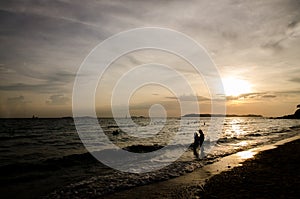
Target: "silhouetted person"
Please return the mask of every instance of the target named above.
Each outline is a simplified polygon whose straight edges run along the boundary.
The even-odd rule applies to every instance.
[[[194,136],[193,151],[195,156],[197,157],[195,158],[199,158],[199,154],[197,150],[200,143],[200,138],[197,132],[196,133],[195,131]]]
[[[203,144],[205,137],[203,132],[200,128],[199,131],[200,135],[199,139],[199,142],[201,154],[200,158],[203,158],[204,156],[204,149]]]
[[[199,145],[201,148],[204,141],[204,134],[202,130],[200,128],[199,133],[200,134],[199,141]]]
[[[197,157],[195,158],[199,158],[198,148],[200,145],[201,153],[201,158],[204,157],[204,148],[202,146],[205,138],[204,135],[203,131],[200,128],[199,130],[199,134],[196,132],[194,135],[193,151],[195,156]],[[200,137],[199,135],[200,133]]]

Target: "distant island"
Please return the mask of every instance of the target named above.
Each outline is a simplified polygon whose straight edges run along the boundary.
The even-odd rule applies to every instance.
[[[280,117],[276,117],[273,119],[300,119],[300,105],[299,103],[296,107],[297,109],[294,114],[282,116]]]
[[[262,115],[250,114],[245,115],[231,114],[225,114],[227,115],[221,114],[196,114],[192,113],[194,114],[187,114],[181,117],[263,117]]]
[[[146,118],[143,116],[131,116],[132,119],[141,118]]]

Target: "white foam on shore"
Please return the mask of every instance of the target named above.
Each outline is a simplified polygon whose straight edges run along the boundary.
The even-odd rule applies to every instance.
[[[171,195],[174,190],[179,189],[183,187],[188,187],[192,186],[203,187],[206,181],[213,176],[225,171],[229,170],[235,167],[242,166],[242,163],[248,159],[241,157],[241,153],[248,153],[256,154],[260,152],[276,148],[276,147],[292,141],[300,139],[300,135],[296,135],[296,136],[281,140],[275,143],[259,147],[254,148],[240,152],[221,158],[216,162],[209,165],[206,165],[201,168],[197,169],[193,172],[176,178],[165,181],[134,188],[129,190],[121,191],[123,192],[118,192],[108,196],[108,198],[126,198],[129,196],[133,198],[147,194],[151,192],[151,196],[167,197]]]
[[[277,143],[262,146],[239,152],[226,156],[211,164],[209,164],[197,169],[193,172],[184,176],[180,177],[176,179],[170,179],[175,181],[177,180],[183,182],[180,178],[188,178],[192,176],[197,176],[195,177],[191,177],[199,184],[204,184],[206,180],[207,180],[213,176],[225,171],[229,170],[235,167],[242,166],[242,163],[248,159],[254,158],[255,155],[263,151],[270,150],[276,148],[281,145],[283,145],[286,143],[294,141],[300,139],[300,135],[298,135],[282,140],[275,142]],[[244,158],[246,157],[241,154],[250,154],[252,155],[248,157],[250,158]]]

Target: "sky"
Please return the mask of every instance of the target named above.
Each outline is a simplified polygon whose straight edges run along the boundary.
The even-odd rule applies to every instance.
[[[226,109],[228,114],[260,114],[266,116],[277,116],[294,113],[300,100],[300,0],[294,0],[194,0],[188,1],[172,0],[154,1],[134,0],[105,1],[53,0],[28,0],[24,1],[4,0],[0,2],[0,74],[0,117],[30,117],[34,115],[41,117],[59,117],[72,115],[72,99],[73,85],[78,69],[91,50],[101,42],[113,35],[133,28],[152,27],[169,28],[186,34],[204,47],[216,66],[224,83],[226,98]],[[209,91],[205,86],[205,81],[183,60],[169,53],[150,50],[146,50],[139,52],[133,52],[115,61],[104,74],[97,88],[96,97],[96,109],[98,116],[111,116],[110,103],[114,86],[125,72],[139,65],[156,62],[172,66],[188,80],[195,92],[201,113],[209,113],[211,105]],[[194,113],[192,109],[181,114],[178,101],[188,104],[196,103],[190,100],[191,93],[179,92],[177,97],[167,88],[154,84],[141,87],[130,98],[130,114],[147,116],[151,105],[159,103],[164,106],[169,116],[178,116],[189,112]],[[166,73],[166,79],[178,87],[177,78]],[[164,70],[159,70],[160,74],[165,74]],[[138,76],[143,77],[142,72]],[[122,104],[116,105],[122,108]]]

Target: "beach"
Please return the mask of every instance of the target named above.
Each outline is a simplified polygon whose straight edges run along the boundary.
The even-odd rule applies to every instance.
[[[283,145],[275,149],[265,151],[257,154],[254,159],[245,161],[241,167],[237,167],[229,171],[220,174],[213,177],[200,189],[196,187],[192,188],[191,191],[201,198],[299,198],[300,194],[300,174],[299,161],[300,139]]]
[[[270,0],[260,1],[224,0],[218,1],[200,0],[196,1],[96,0],[91,1],[69,0],[2,0],[0,4],[1,25],[0,38],[0,74],[0,199],[31,199],[178,198],[300,198],[300,173],[298,164],[300,136],[300,0]]]
[[[123,172],[109,167],[96,160],[93,155],[106,153],[113,149],[102,149],[99,145],[102,141],[91,140],[90,146],[95,150],[91,152],[87,151],[77,133],[72,119],[6,119],[0,120],[1,127],[3,132],[0,136],[0,180],[1,184],[0,193],[3,198],[142,198],[194,198],[200,196],[215,196],[207,186],[211,186],[209,179],[213,179],[221,173],[228,171],[244,164],[246,160],[257,159],[256,154],[266,150],[274,149],[277,145],[281,145],[299,138],[300,124],[298,120],[281,120],[261,118],[238,118],[234,117],[225,119],[224,127],[221,134],[214,139],[207,128],[211,125],[209,118],[201,118],[207,124],[201,129],[205,132],[204,150],[206,154],[204,159],[198,160],[194,157],[191,147],[178,159],[166,167],[146,173],[135,173]],[[147,154],[151,151],[155,151],[167,145],[168,137],[174,136],[174,129],[178,127],[178,119],[174,118],[169,120],[162,133],[156,136],[138,140],[123,132],[118,135],[112,133],[120,127],[113,124],[113,119],[101,119],[103,129],[108,137],[115,143],[123,149],[134,153]],[[182,132],[183,142],[192,143],[194,130],[200,125],[199,120],[185,117],[183,127],[188,129]],[[178,154],[179,145],[172,145],[163,159],[154,159],[155,164],[161,163]],[[148,163],[142,161],[137,165],[130,158],[125,162],[133,168]],[[86,128],[90,135],[98,135],[93,126],[87,126]],[[134,120],[144,125],[149,121],[145,118],[138,118]],[[278,165],[290,163],[281,163],[278,155],[273,155],[270,160],[279,161]],[[271,169],[270,173],[279,173],[276,169]],[[231,180],[236,174],[227,174]],[[83,122],[88,123],[89,119],[83,118]],[[295,153],[291,154],[288,153],[284,156],[298,155]],[[235,187],[229,186],[229,192]],[[220,186],[224,187],[222,181]],[[266,161],[270,165],[274,164]],[[212,183],[217,187],[217,183]],[[299,149],[290,149],[296,151]],[[156,123],[153,128],[157,127]],[[124,126],[128,126],[125,122]]]
[[[232,160],[235,154],[228,158],[212,164],[211,167],[218,167],[207,169],[215,173],[215,175],[202,168],[184,176],[158,183],[139,187],[129,190],[105,196],[104,198],[192,198],[298,198],[300,193],[299,189],[300,181],[300,172],[298,160],[299,156],[298,152],[300,148],[300,139],[298,139],[278,146],[277,148],[270,146],[267,150],[259,152],[251,158],[242,162]],[[220,172],[221,168],[225,171]],[[229,158],[231,161],[227,162]]]

